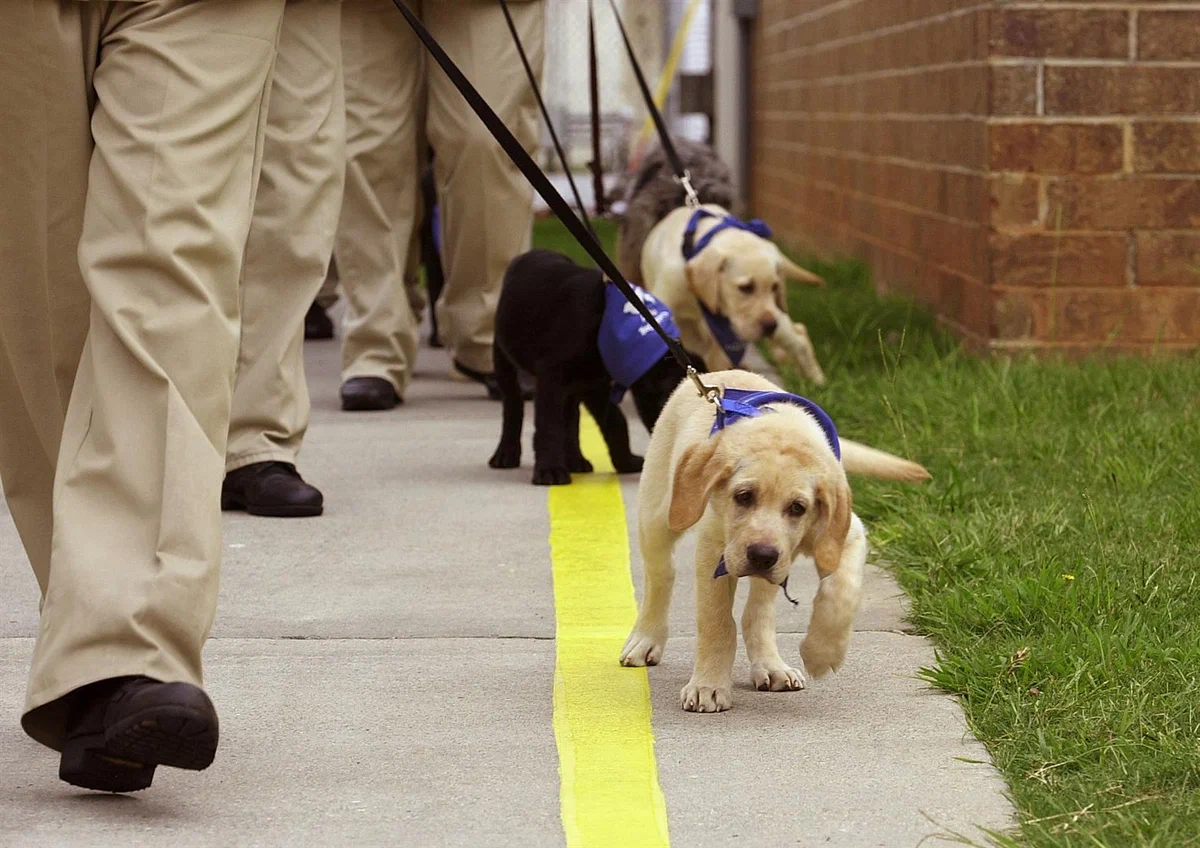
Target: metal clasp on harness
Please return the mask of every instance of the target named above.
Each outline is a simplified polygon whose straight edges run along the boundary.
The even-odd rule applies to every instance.
[[[675,181],[681,185],[685,192],[685,202],[687,207],[691,209],[696,209],[701,205],[697,193],[691,184],[690,179],[690,171],[685,169],[682,176],[675,176]]]
[[[699,374],[694,367],[688,366],[687,371],[687,375],[692,381],[696,387],[701,397],[719,407],[720,405],[720,393],[718,388],[709,386],[702,381]]]

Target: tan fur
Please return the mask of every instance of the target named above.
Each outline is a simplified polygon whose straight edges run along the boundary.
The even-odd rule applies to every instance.
[[[674,579],[672,551],[682,533],[696,526],[698,538],[695,568],[697,645],[692,677],[681,693],[682,708],[689,711],[714,712],[730,709],[737,630],[731,611],[738,577],[754,577],[741,624],[754,686],[760,690],[789,691],[803,688],[804,676],[781,659],[776,642],[774,611],[778,591],[797,556],[811,557],[821,579],[801,653],[807,673],[818,678],[842,665],[860,598],[867,547],[865,529],[854,511],[847,470],[892,479],[918,480],[930,477],[922,466],[849,440],[841,440],[843,463],[838,463],[816,419],[795,404],[772,404],[773,412],[740,421],[710,437],[715,410],[687,380],[672,395],[652,432],[639,487],[639,542],[645,568],[645,589],[637,620],[623,650],[620,663],[627,666],[656,665],[661,659],[668,637],[668,614]],[[779,391],[769,380],[742,370],[703,375],[708,386]],[[750,557],[751,547],[778,551],[778,560],[768,568],[756,568]],[[722,555],[730,575],[712,577]]]
[[[668,214],[651,230],[642,247],[640,277],[644,287],[672,309],[684,347],[699,354],[714,371],[734,367],[706,324],[699,304],[728,317],[737,336],[751,344],[767,337],[773,352],[818,386],[826,382],[805,326],[792,320],[788,314],[785,279],[823,286],[825,281],[786,258],[776,245],[751,233],[733,229],[723,231],[691,261],[685,262],[681,252],[683,234],[693,210],[681,206]],[[697,239],[718,222],[714,219],[704,219],[697,224]],[[709,203],[702,207],[719,215],[727,214],[725,208]],[[768,336],[764,329],[772,324],[776,329]]]

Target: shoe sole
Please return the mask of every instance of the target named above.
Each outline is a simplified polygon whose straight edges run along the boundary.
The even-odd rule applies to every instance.
[[[214,760],[220,733],[210,714],[187,706],[154,706],[127,718],[109,728],[107,732],[68,740],[63,749],[59,775],[63,781],[84,789],[116,793],[131,793],[149,788],[157,765],[197,771],[207,769]]]
[[[394,409],[400,402],[394,399],[389,403],[385,401],[377,401],[355,398],[349,399],[343,398],[341,404],[343,411],[386,411]]]
[[[248,514],[260,517],[290,518],[315,517],[323,515],[323,506],[294,505],[290,506],[264,506],[250,505],[234,499],[228,496],[223,496],[221,505],[222,511],[242,511]]]

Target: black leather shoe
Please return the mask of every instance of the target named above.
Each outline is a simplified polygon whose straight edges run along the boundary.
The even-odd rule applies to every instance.
[[[150,787],[157,765],[201,771],[213,763],[219,739],[219,721],[211,700],[199,687],[185,683],[162,683],[143,677],[113,678],[84,687],[75,693],[61,757],[59,775],[63,781],[82,788],[117,793],[138,791]]]
[[[323,308],[314,302],[309,308],[305,320],[305,340],[324,340],[334,338],[334,328],[332,320]]]
[[[222,489],[222,511],[243,510],[253,515],[272,517],[308,517],[321,515],[323,511],[323,494],[303,480],[292,464],[275,461],[247,465],[226,474]]]
[[[391,409],[404,402],[388,379],[373,377],[355,377],[345,381],[341,388],[342,410],[347,411],[379,411]]]

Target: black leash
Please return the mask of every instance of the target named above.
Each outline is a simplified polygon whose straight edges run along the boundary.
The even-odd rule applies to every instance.
[[[617,23],[639,87],[660,139],[660,143],[671,165],[675,179],[684,189],[686,197],[686,205],[690,208],[696,208],[700,205],[698,196],[690,182],[690,174],[685,168],[675,148],[662,116],[654,101],[614,0],[608,0]]]
[[[570,206],[532,159],[504,123],[464,75],[404,0],[392,0],[432,56],[515,165],[531,183],[562,223],[589,254],[606,276],[662,339],[673,356],[686,371],[702,396],[714,403],[719,403],[719,390],[704,384],[679,341],[665,332],[650,310],[625,279],[592,233],[573,212]]]
[[[579,209],[583,222],[595,238],[596,233],[589,217],[577,186],[573,177],[569,163],[540,90],[536,77],[520,38],[510,11],[507,0],[499,0],[510,32],[542,114],[561,164]]]
[[[592,162],[591,166],[597,215],[603,216],[606,206],[603,177],[602,153],[600,139],[601,134],[599,96],[598,68],[593,9],[593,0],[588,0],[589,76],[589,90],[591,121]]]

